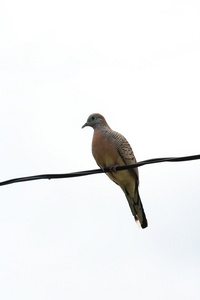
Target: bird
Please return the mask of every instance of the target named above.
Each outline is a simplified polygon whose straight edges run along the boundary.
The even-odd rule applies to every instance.
[[[126,139],[123,135],[111,129],[106,120],[101,114],[97,113],[92,113],[88,118],[86,123],[81,127],[83,128],[87,126],[92,127],[94,131],[92,143],[92,153],[97,164],[103,171],[107,168],[111,171],[106,173],[106,175],[121,188],[125,195],[127,199],[132,213],[136,221],[141,228],[147,228],[148,224],[140,197],[138,188],[139,186],[139,177],[138,168],[134,168],[128,169],[121,171],[117,171],[117,166],[128,165],[136,163],[136,159],[134,155],[133,151],[130,145]]]

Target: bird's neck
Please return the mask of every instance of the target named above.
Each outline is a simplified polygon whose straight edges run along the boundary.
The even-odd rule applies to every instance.
[[[110,128],[107,123],[105,124],[101,125],[103,124],[96,124],[95,128],[94,126],[94,131],[98,131],[99,130],[103,131],[110,130]]]

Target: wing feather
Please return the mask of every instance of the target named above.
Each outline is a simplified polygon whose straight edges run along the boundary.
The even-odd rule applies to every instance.
[[[137,162],[135,156],[131,147],[129,143],[124,136],[117,132],[113,131],[113,137],[114,141],[113,141],[116,147],[118,152],[126,165],[128,165],[133,164]],[[132,169],[137,178],[138,183],[139,185],[139,179],[138,168],[134,168]]]

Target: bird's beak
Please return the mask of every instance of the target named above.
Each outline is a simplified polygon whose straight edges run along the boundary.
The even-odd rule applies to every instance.
[[[83,128],[87,126],[88,126],[88,125],[87,121],[81,128]]]

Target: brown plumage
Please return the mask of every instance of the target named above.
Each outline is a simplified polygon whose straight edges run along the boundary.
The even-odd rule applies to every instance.
[[[105,174],[113,181],[120,186],[123,191],[124,192],[135,220],[138,221],[142,228],[146,228],[148,225],[144,210],[142,204],[139,194],[138,188],[139,182],[138,170],[137,168],[126,170],[116,172],[116,166],[125,165],[136,163],[136,160],[134,154],[130,145],[124,136],[115,131],[110,128],[105,119],[102,115],[98,114],[93,114],[89,116],[87,121],[82,128],[86,126],[91,126],[94,130],[92,145],[92,152],[95,159],[98,165],[103,169],[108,167],[112,171]]]

